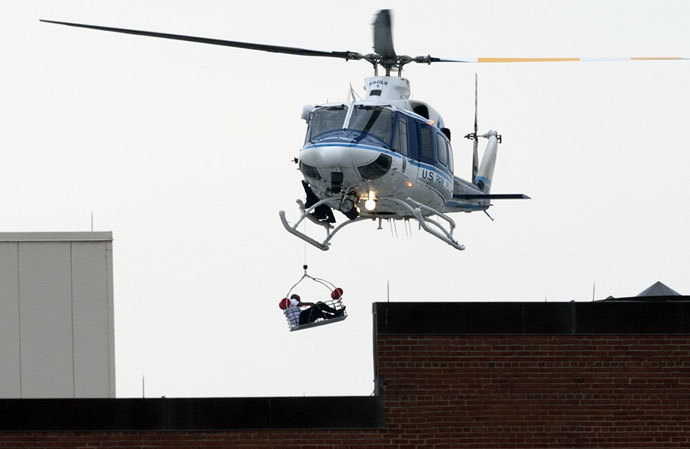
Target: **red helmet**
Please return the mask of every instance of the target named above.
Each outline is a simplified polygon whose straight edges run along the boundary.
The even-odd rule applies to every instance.
[[[284,310],[290,305],[290,301],[288,298],[284,298],[279,301],[279,305],[280,309]]]
[[[343,290],[342,289],[338,287],[331,292],[331,298],[333,299],[337,299],[341,298],[343,294]]]

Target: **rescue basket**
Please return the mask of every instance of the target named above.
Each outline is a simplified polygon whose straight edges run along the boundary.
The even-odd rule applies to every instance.
[[[300,280],[292,286],[283,299],[279,300],[279,307],[282,309],[287,321],[290,331],[301,330],[341,321],[347,318],[346,307],[342,301],[343,290],[327,280],[310,276],[307,272],[307,265],[303,265],[304,273]],[[299,299],[292,299],[291,294],[296,287],[306,279],[308,279],[325,287],[330,293],[329,299],[311,302],[302,303],[298,295],[294,295]]]

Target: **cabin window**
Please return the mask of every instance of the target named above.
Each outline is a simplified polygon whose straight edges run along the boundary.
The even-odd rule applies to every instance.
[[[309,128],[307,133],[308,141],[312,141],[314,138],[323,133],[329,131],[342,128],[348,109],[344,104],[339,106],[319,108],[313,111],[310,119]]]
[[[432,131],[430,125],[422,124],[419,129],[420,133],[421,155],[421,160],[427,162],[434,162],[433,148],[432,135]]]
[[[392,134],[394,113],[389,109],[377,106],[365,106],[361,105],[355,107],[349,122],[348,128],[358,130],[378,138],[389,145]]]
[[[409,156],[408,141],[408,133],[407,120],[403,116],[399,116],[397,124],[397,130],[396,130],[393,148],[401,154],[405,156]]]
[[[448,164],[448,158],[446,141],[442,134],[437,133],[436,137],[437,139],[437,148],[438,160],[442,165],[447,166]]]

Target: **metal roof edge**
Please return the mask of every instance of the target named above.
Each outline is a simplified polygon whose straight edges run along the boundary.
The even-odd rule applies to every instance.
[[[97,242],[101,241],[112,242],[113,238],[111,231],[87,232],[0,232],[0,242],[84,242],[93,241]]]

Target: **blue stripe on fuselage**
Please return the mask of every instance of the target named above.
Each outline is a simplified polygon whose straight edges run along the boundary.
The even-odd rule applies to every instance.
[[[402,155],[396,152],[380,147],[373,146],[369,145],[360,144],[342,143],[323,143],[319,144],[313,144],[302,147],[306,149],[318,147],[345,147],[358,148],[375,151],[390,155],[398,158],[402,158]]]
[[[359,148],[382,153],[398,158],[403,158],[402,154],[380,147],[359,144],[339,143],[324,143],[322,144],[313,144],[302,147],[303,149],[307,149],[319,147],[346,147]],[[452,184],[454,183],[453,178],[433,165],[425,163],[406,157],[407,160],[413,165],[431,170],[442,176]]]

